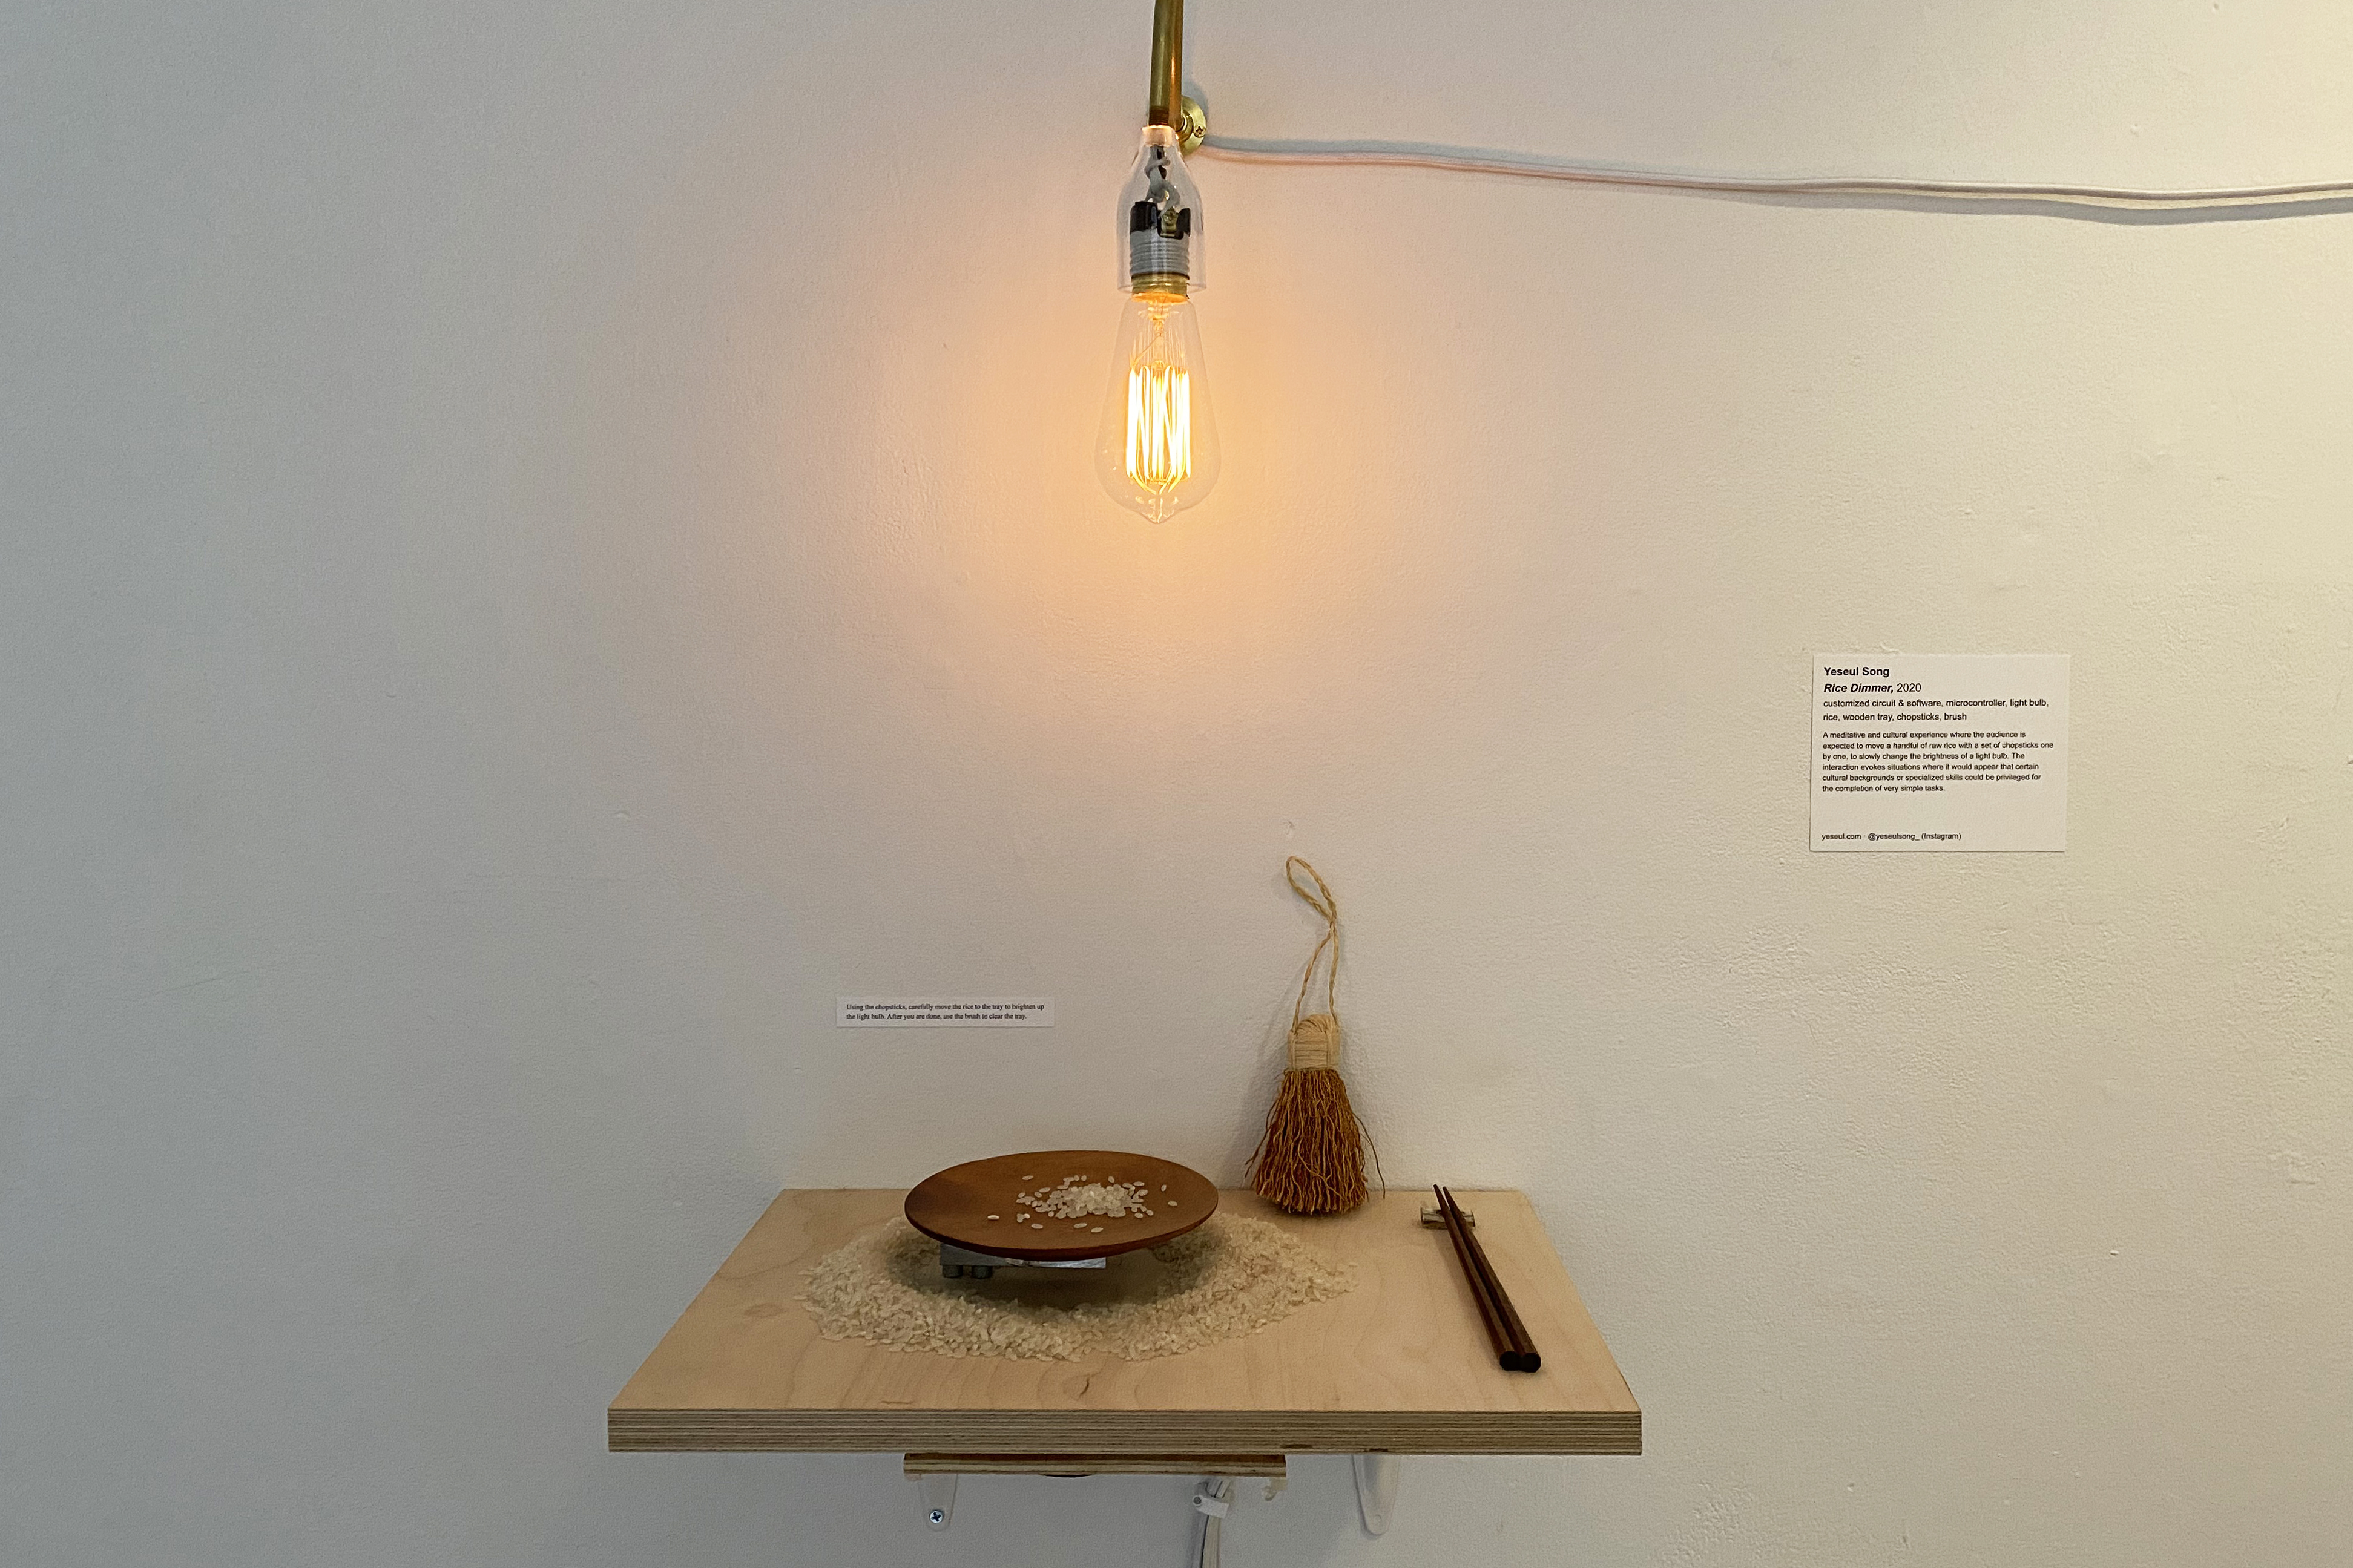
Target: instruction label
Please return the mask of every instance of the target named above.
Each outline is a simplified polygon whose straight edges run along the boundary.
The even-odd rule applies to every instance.
[[[1819,851],[2058,851],[2065,849],[2070,659],[2066,655],[1817,655],[1813,666],[1812,848]]]
[[[908,998],[838,996],[838,1027],[1051,1027],[1054,1024],[1054,1003],[1051,997],[915,997]]]

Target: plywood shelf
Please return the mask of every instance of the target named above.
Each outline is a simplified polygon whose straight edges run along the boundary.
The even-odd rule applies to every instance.
[[[796,1298],[808,1267],[860,1231],[896,1214],[903,1193],[886,1190],[796,1190],[781,1193],[608,1408],[608,1444],[614,1451],[891,1451],[944,1455],[1125,1455],[1304,1453],[1639,1454],[1641,1413],[1524,1194],[1513,1191],[1459,1193],[1546,1360],[1536,1374],[1498,1369],[1443,1234],[1419,1225],[1419,1194],[1387,1194],[1349,1215],[1308,1220],[1282,1215],[1248,1193],[1221,1194],[1221,1208],[1269,1219],[1359,1268],[1358,1288],[1243,1339],[1156,1361],[1050,1362],[948,1357],[824,1340]]]

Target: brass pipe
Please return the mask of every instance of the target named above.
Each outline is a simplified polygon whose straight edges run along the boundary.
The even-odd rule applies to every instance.
[[[1183,0],[1155,0],[1152,50],[1152,74],[1146,124],[1180,128],[1182,103],[1182,64]]]

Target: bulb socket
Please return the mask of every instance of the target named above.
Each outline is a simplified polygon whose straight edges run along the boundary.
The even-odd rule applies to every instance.
[[[1170,302],[1186,300],[1204,278],[1199,195],[1186,169],[1175,129],[1163,123],[1145,126],[1137,156],[1121,193],[1118,212],[1120,237],[1119,279],[1125,290],[1134,297]]]
[[[1145,279],[1173,278],[1180,284],[1193,276],[1193,213],[1174,214],[1174,224],[1153,224],[1149,202],[1135,202],[1140,210],[1134,227],[1127,229],[1127,277],[1139,288]]]

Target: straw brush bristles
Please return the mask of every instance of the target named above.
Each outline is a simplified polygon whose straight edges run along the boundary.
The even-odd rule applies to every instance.
[[[1250,1166],[1253,1189],[1287,1212],[1301,1214],[1329,1214],[1353,1210],[1366,1199],[1363,1131],[1354,1114],[1343,1078],[1330,1067],[1288,1068],[1282,1076],[1266,1128]]]

